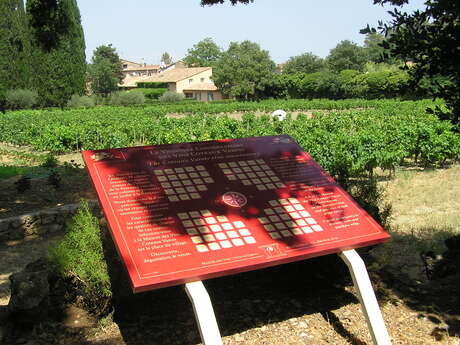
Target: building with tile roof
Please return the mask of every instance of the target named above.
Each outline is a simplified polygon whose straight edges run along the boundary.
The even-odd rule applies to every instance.
[[[122,69],[123,74],[125,77],[130,76],[150,76],[159,73],[160,69],[160,65],[148,65],[144,63],[138,63],[122,59],[121,59],[123,66],[123,71]]]
[[[212,75],[212,67],[177,68],[158,73],[149,76],[127,76],[119,86],[122,88],[132,88],[137,87],[137,82],[155,82],[168,83],[168,87],[169,91],[180,93],[184,93],[185,97],[191,99],[195,99],[207,102],[208,101],[218,100],[222,99],[222,95],[211,79]]]

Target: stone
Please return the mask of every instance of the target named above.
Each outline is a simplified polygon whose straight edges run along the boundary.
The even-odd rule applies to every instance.
[[[58,232],[62,230],[63,230],[64,226],[64,224],[50,224],[52,225],[48,226],[48,232],[53,233]]]
[[[9,229],[8,234],[8,239],[11,240],[22,240],[24,237],[24,231],[21,226],[17,226],[15,227],[13,226]]]
[[[11,220],[10,223],[13,228],[17,228],[21,226],[22,225],[22,221],[18,218],[15,218]]]
[[[35,222],[37,220],[37,216],[36,216],[32,214],[26,214],[21,216],[20,215],[19,219],[22,225],[23,224],[27,224]]]
[[[71,214],[75,208],[75,205],[66,205],[64,206],[63,206],[59,208],[59,212],[64,215],[67,214]]]
[[[50,289],[48,280],[50,275],[49,263],[43,258],[27,265],[23,271],[10,275],[10,281],[11,297],[8,305],[11,321],[23,324],[34,324],[39,322],[47,315],[49,306],[49,295]]]
[[[4,242],[10,239],[9,237],[10,233],[10,224],[9,222],[4,224],[7,226],[5,226],[0,228],[0,243]]]
[[[45,225],[49,224],[54,223],[56,219],[56,215],[54,214],[46,214],[41,216],[41,224]]]
[[[55,223],[60,224],[64,224],[66,220],[63,215],[59,214],[57,214],[55,219]]]
[[[4,220],[0,220],[0,233],[8,230],[9,226],[10,226],[10,222],[9,219],[2,219]]]
[[[28,236],[33,235],[40,234],[41,229],[41,225],[39,219],[35,219],[35,221],[30,223],[23,224],[22,227],[24,235],[24,236]]]

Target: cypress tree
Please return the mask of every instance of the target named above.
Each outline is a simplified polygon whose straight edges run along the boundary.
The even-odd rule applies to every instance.
[[[22,88],[23,89],[30,87],[29,78],[29,64],[30,44],[28,36],[27,20],[22,0],[0,0],[0,94],[0,108],[3,108],[4,102],[4,95],[7,90]]]
[[[83,94],[85,90],[86,78],[86,68],[85,45],[83,30],[81,24],[80,14],[76,0],[63,0],[53,3],[53,6],[49,6],[49,0],[28,0],[27,9],[31,31],[33,66],[33,83],[39,95],[41,106],[64,106],[73,94]]]

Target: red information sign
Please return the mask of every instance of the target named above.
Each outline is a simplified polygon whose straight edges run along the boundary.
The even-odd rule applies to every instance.
[[[117,248],[131,279],[133,290],[137,292],[256,269],[374,244],[387,240],[390,236],[362,209],[350,197],[323,169],[287,135],[228,140],[89,151],[84,151],[83,155]]]

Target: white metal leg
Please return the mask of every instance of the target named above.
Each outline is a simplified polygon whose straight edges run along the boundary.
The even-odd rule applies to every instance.
[[[355,250],[347,250],[338,254],[343,261],[345,262],[349,269],[361,304],[362,310],[365,316],[374,344],[379,345],[391,345],[391,341],[388,333],[372,286],[364,262]]]
[[[223,345],[222,341],[212,305],[208,294],[201,280],[196,282],[186,283],[185,288],[188,296],[192,303],[200,334],[204,345]]]

